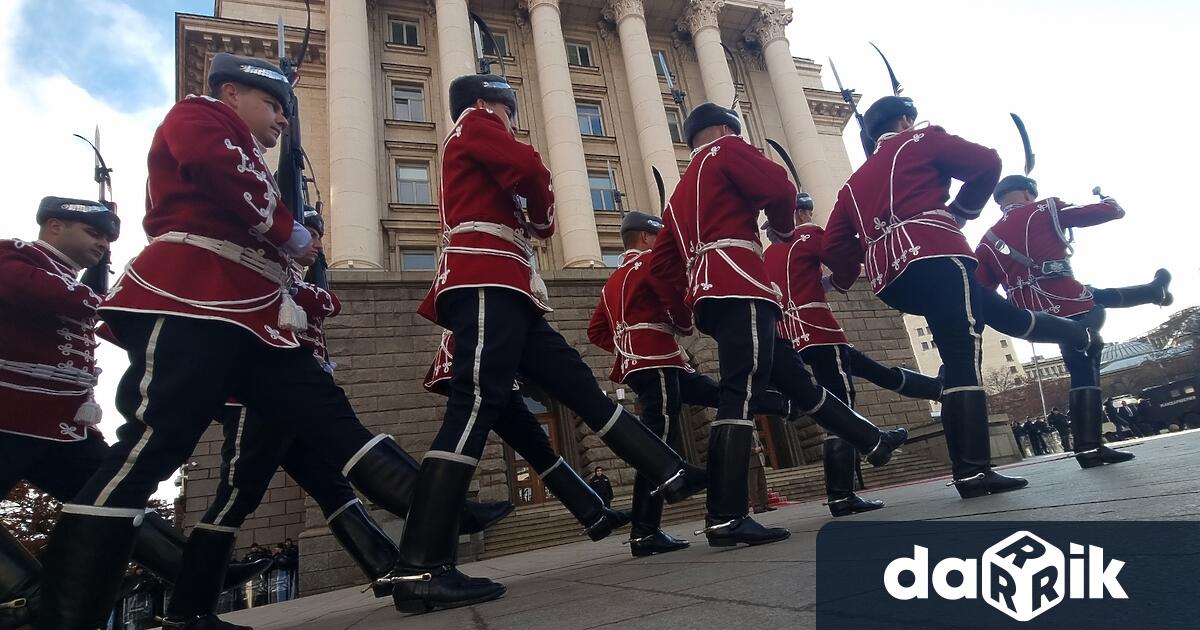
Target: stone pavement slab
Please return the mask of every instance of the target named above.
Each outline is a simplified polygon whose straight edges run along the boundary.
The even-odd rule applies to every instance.
[[[582,542],[464,565],[466,574],[502,579],[509,589],[504,599],[473,607],[408,617],[392,610],[391,602],[349,589],[226,615],[227,620],[254,626],[258,630],[365,630],[418,628],[424,630],[565,630],[677,628],[815,628],[816,533],[831,518],[820,502],[807,502],[755,517],[765,524],[789,527],[793,534],[788,540],[756,548],[712,549],[700,542],[687,551],[633,560],[622,543],[623,531],[600,543]],[[1069,456],[1043,456],[1004,468],[1010,473],[1028,477],[1032,485],[1023,491],[963,501],[940,479],[862,492],[865,496],[886,500],[887,509],[840,520],[871,528],[873,521],[918,520],[1200,520],[1200,430],[1160,436],[1123,445],[1139,456],[1128,464],[1081,471]],[[692,533],[700,522],[670,527],[672,533],[698,540]]]

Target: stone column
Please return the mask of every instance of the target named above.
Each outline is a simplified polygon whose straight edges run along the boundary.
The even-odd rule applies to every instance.
[[[759,41],[776,97],[786,137],[786,142],[796,166],[804,189],[814,198],[816,222],[823,225],[836,199],[836,183],[832,179],[821,142],[785,33],[785,28],[793,19],[793,10],[762,6],[754,23],[746,33],[747,38]]]
[[[457,77],[476,73],[478,69],[474,43],[472,23],[470,19],[467,0],[436,0],[436,22],[438,42],[439,72],[441,76],[441,88],[440,101],[446,103],[445,110],[448,124],[444,133],[449,134],[450,114],[448,100],[449,85]]]
[[[556,202],[556,222],[566,267],[596,267],[603,266],[594,212],[592,208],[585,155],[579,127],[565,47],[558,0],[527,0],[533,36],[542,110]]]
[[[693,45],[695,49],[707,100],[729,108],[736,98],[736,91],[733,79],[722,43],[719,27],[719,16],[726,0],[691,0],[679,24],[691,33]]]
[[[671,195],[680,178],[678,164],[667,121],[662,93],[647,32],[643,0],[610,0],[607,12],[617,24],[620,41],[634,115],[634,120],[641,154],[648,167],[657,167],[662,175],[667,196]],[[651,173],[648,169],[644,174],[651,199],[657,199],[658,191]]]
[[[327,85],[329,140],[331,250],[329,258],[331,267],[380,269],[382,257],[381,204],[378,173],[380,143],[376,126],[377,118],[374,106],[375,93],[370,48],[373,41],[369,32],[366,2],[346,1],[327,4]]]

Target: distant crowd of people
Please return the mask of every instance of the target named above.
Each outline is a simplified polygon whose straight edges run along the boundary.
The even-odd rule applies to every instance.
[[[1025,420],[1014,420],[1009,424],[1012,432],[1026,457],[1072,452],[1070,417],[1056,406],[1044,417],[1026,416]],[[1155,435],[1164,427],[1154,420],[1150,402],[1143,398],[1133,401],[1123,400],[1117,405],[1111,396],[1102,404],[1107,418],[1115,427],[1115,431],[1104,434],[1111,440]]]

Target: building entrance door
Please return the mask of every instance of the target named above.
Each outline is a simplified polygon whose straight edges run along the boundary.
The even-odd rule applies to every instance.
[[[543,484],[541,479],[533,467],[522,457],[512,449],[506,446],[505,451],[507,456],[509,473],[509,486],[512,490],[512,501],[517,507],[539,504],[555,497]],[[550,444],[554,447],[558,446],[557,423],[555,417],[545,406],[533,398],[524,396],[525,403],[536,418],[541,428],[547,435]]]

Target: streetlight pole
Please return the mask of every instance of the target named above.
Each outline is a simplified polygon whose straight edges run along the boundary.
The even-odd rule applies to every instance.
[[[1039,357],[1036,351],[1036,344],[1030,342],[1032,353],[1033,351],[1034,374],[1036,379],[1044,418],[1048,415],[1040,369]]]

